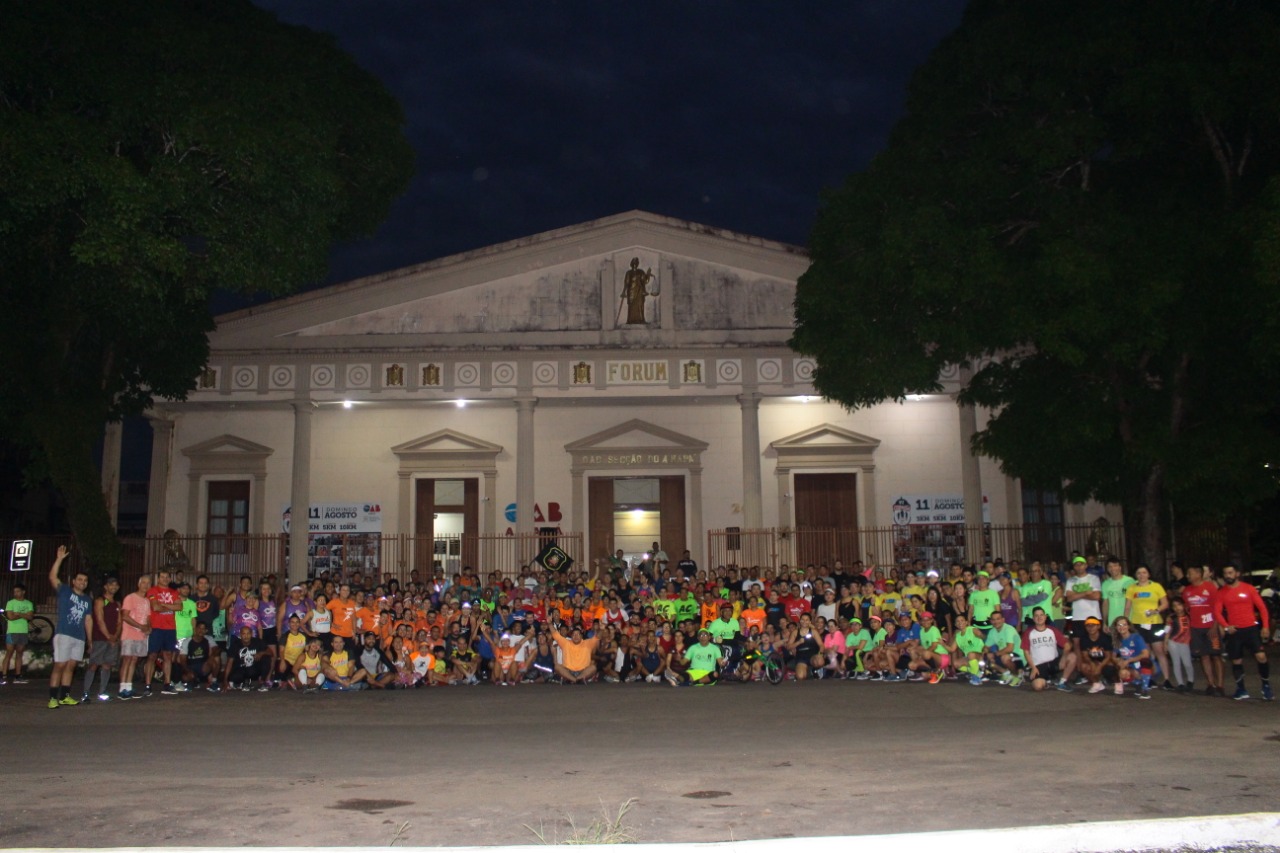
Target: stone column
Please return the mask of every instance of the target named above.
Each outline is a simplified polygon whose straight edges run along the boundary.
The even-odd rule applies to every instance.
[[[977,430],[976,410],[972,405],[959,404],[960,450],[961,469],[965,510],[965,548],[966,562],[975,563],[984,559],[984,551],[982,489],[979,458],[971,450],[971,441]],[[962,367],[960,371],[961,389],[966,388],[972,377],[972,370]]]
[[[313,403],[306,399],[294,401],[294,432],[291,489],[291,521],[289,537],[290,560],[288,575],[291,582],[301,581],[308,575],[308,561],[307,554],[309,534],[310,479]]]
[[[534,424],[534,411],[537,404],[537,397],[518,397],[514,400],[517,411],[516,494],[517,511],[516,532],[520,534],[532,533],[534,529],[535,473],[536,450]]]
[[[707,544],[707,532],[703,525],[702,501],[702,471],[701,467],[690,468],[689,480],[690,484],[690,516],[689,521],[692,533],[696,540],[689,542],[690,537],[686,537],[687,545],[696,560],[709,561],[709,555],[705,552],[699,553],[702,546]]]
[[[869,465],[861,469],[859,478],[861,482],[861,516],[860,523],[862,527],[873,528],[878,527],[878,507],[875,484],[875,466]]]
[[[784,528],[794,528],[793,497],[791,493],[791,468],[778,467],[775,472],[778,506],[777,527]]]
[[[106,423],[104,434],[101,473],[101,485],[108,513],[113,529],[118,529],[120,482],[120,469],[122,445],[123,425],[119,420]]]
[[[171,470],[172,452],[176,422],[157,413],[147,415],[153,431],[150,478],[148,500],[146,536],[151,537],[161,536],[166,528],[167,520],[168,487]],[[182,532],[187,535],[195,535],[197,531],[190,529]]]
[[[744,529],[759,529],[763,526],[762,509],[762,486],[760,460],[760,438],[758,414],[761,397],[759,393],[751,392],[737,396],[740,405],[742,426],[743,521]]]

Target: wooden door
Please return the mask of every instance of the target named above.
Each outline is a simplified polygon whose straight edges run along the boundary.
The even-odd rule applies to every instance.
[[[614,552],[614,486],[612,478],[600,477],[593,477],[588,479],[588,491],[589,563],[599,558],[608,558]]]
[[[796,552],[798,565],[826,563],[830,567],[836,559],[843,560],[847,566],[860,557],[856,492],[856,473],[832,473],[828,474],[794,474]]]
[[[207,508],[206,531],[208,539],[205,568],[205,572],[233,573],[247,573],[249,568],[248,551],[250,480],[214,481],[207,484]],[[302,524],[308,524],[308,511],[304,508],[296,515]]]
[[[659,478],[660,520],[660,546],[666,552],[672,566],[679,560],[682,552],[688,547],[687,541],[685,494],[684,476],[666,476]]]

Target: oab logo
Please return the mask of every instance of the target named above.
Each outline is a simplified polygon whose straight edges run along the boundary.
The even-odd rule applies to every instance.
[[[910,502],[904,497],[899,497],[892,506],[892,520],[894,525],[901,526],[905,526],[910,523],[912,515],[912,508]]]

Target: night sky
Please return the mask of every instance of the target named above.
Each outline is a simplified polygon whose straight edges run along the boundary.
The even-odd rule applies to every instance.
[[[960,0],[881,0],[801,3],[682,0],[678,2],[498,2],[255,0],[284,20],[329,33],[387,86],[406,111],[408,136],[417,154],[417,176],[373,239],[335,249],[329,282],[376,273],[637,208],[794,244],[805,244],[824,188],[835,186],[874,157],[902,112],[907,80],[933,47],[957,26],[964,6]]]

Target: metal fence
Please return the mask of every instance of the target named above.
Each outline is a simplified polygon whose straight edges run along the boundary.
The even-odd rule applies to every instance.
[[[972,528],[961,525],[922,525],[864,528],[795,530],[783,527],[746,530],[731,528],[708,531],[707,561],[710,566],[726,565],[772,567],[818,564],[832,565],[838,559],[850,566],[855,560],[880,564],[907,564],[919,559],[935,567],[957,562],[968,564],[986,559],[1064,561],[1073,553],[1126,554],[1127,542],[1122,524],[1089,524],[1049,528],[1014,525]]]
[[[383,581],[395,578],[403,584],[415,578],[427,581],[437,570],[451,575],[468,564],[485,580],[517,577],[521,566],[530,563],[549,542],[556,545],[584,568],[584,536],[580,533],[548,535],[531,533],[514,535],[481,535],[466,537],[440,537],[367,534],[327,537],[322,545],[312,545],[306,570],[293,575],[289,571],[289,542],[286,534],[210,536],[151,537],[121,540],[125,560],[119,573],[122,595],[134,591],[140,576],[165,566],[189,581],[204,573],[215,588],[232,589],[243,574],[258,580],[272,575],[279,579],[329,572],[331,577],[372,574]],[[41,612],[54,609],[54,595],[47,576],[60,544],[71,549],[60,571],[63,582],[82,569],[97,581],[96,573],[68,535],[34,538],[30,571],[4,578],[0,586],[0,603],[7,599],[15,582],[27,587],[27,596]],[[13,540],[0,539],[6,559]]]

